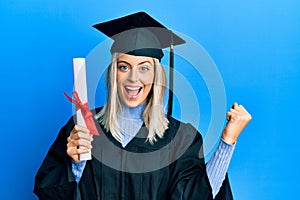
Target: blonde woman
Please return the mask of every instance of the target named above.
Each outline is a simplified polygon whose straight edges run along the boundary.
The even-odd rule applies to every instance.
[[[166,74],[159,60],[163,57],[161,36],[147,28],[132,26],[132,19],[144,22],[148,19],[144,12],[121,18],[121,19],[100,24],[99,30],[103,31],[109,25],[107,30],[116,29],[116,24],[124,24],[124,20],[131,25],[126,24],[126,31],[113,37],[115,41],[111,49],[112,55],[112,61],[107,70],[107,83],[108,99],[103,108],[96,109],[95,119],[101,136],[95,138],[88,134],[89,130],[75,124],[73,118],[62,128],[56,140],[50,149],[36,177],[34,193],[41,199],[106,199],[140,200],[197,199],[233,199],[227,175],[227,171],[237,138],[251,119],[250,115],[243,106],[234,103],[232,108],[227,114],[228,122],[223,131],[218,148],[210,160],[205,165],[202,149],[202,137],[193,126],[179,121],[164,113],[163,100],[166,87]],[[79,155],[91,151],[94,158],[88,161],[79,161]],[[86,148],[77,148],[82,145]]]

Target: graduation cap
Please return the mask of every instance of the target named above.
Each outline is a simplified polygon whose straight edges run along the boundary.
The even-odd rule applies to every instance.
[[[139,12],[109,21],[97,24],[93,26],[95,28],[114,40],[114,42],[111,48],[111,54],[116,52],[139,56],[146,56],[156,58],[160,60],[164,56],[162,49],[166,48],[170,48],[170,63],[169,86],[168,113],[170,115],[172,114],[173,96],[173,80],[174,58],[174,46],[177,45],[183,44],[186,42],[184,40],[146,13],[144,12]]]

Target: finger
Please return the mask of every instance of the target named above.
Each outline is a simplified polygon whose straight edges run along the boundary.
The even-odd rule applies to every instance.
[[[232,106],[232,109],[239,110],[241,111],[242,108],[240,107],[243,105],[239,105],[236,101]]]
[[[82,154],[84,154],[90,152],[90,149],[84,148],[68,148],[67,151],[67,153],[70,157],[75,158],[79,155]]]
[[[228,111],[226,117],[228,121],[230,121],[235,113],[233,112],[236,112],[232,109],[233,110]]]
[[[80,131],[73,133],[69,136],[68,141],[73,140],[84,139],[89,141],[93,141],[93,137],[92,135],[85,132],[81,132]]]
[[[246,110],[244,109],[243,105],[239,105],[235,107],[235,109],[242,113],[245,113]]]
[[[238,115],[240,113],[237,109],[233,109],[231,108],[228,112],[228,114],[232,115],[230,116],[234,115]]]
[[[247,111],[244,107],[243,105],[238,106],[244,111],[247,112]]]
[[[84,148],[81,148],[77,149],[77,154],[81,155],[79,154],[85,154],[90,152],[90,149]]]
[[[93,148],[92,147],[91,143],[86,142],[82,141],[71,141],[67,143],[67,148],[78,148],[79,146],[84,147],[89,149]]]
[[[88,134],[84,132],[78,132],[78,136],[80,139],[84,139],[89,141],[93,141],[93,136],[90,134]]]
[[[90,133],[89,129],[87,129],[87,128],[77,124],[77,125],[74,126],[73,130],[75,130],[77,132]]]
[[[250,113],[243,107],[241,107],[243,115],[246,121],[248,121],[248,122],[252,120],[252,117]]]
[[[233,109],[236,109],[234,108],[238,106],[238,105],[237,101],[236,103],[235,101],[232,106]]]
[[[78,147],[71,141],[70,140],[67,144],[67,148],[76,147]]]
[[[241,105],[236,104],[238,103],[234,103],[231,109],[232,109],[237,111],[241,114],[247,113],[247,112],[243,106]]]
[[[238,105],[237,107],[236,105],[234,110],[236,110],[241,117],[242,119],[249,120],[249,122],[252,118],[252,117],[249,112],[245,109],[243,105]]]
[[[85,139],[81,139],[76,133],[76,136],[70,136],[67,138],[68,144],[67,142],[67,147],[73,147],[78,146],[83,144],[81,143],[86,143],[91,144],[91,141]]]
[[[86,140],[81,140],[82,139],[78,140],[74,140],[68,143],[67,145],[67,147],[69,143],[69,146],[73,147],[77,147],[80,146],[88,148],[92,148],[92,146],[90,142]]]
[[[67,139],[68,144],[71,140],[71,134]]]
[[[74,156],[78,155],[77,152],[77,147],[69,147],[71,148],[67,148],[67,154],[71,157],[73,158]]]
[[[70,136],[74,138],[75,139],[83,138],[84,139],[91,141],[93,140],[92,135],[88,134],[91,132],[86,128],[84,127],[79,125],[75,125],[73,129],[70,134]]]
[[[252,115],[242,106],[244,105],[240,105],[240,107],[242,111],[250,116]]]
[[[232,122],[241,120],[243,118],[244,114],[242,114],[239,110],[235,109],[230,109],[230,110],[227,114],[227,120]]]

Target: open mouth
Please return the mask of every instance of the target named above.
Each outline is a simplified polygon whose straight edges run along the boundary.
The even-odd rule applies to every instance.
[[[125,86],[126,96],[127,94],[128,98],[133,99],[137,98],[141,92],[143,88],[144,87],[136,86]]]

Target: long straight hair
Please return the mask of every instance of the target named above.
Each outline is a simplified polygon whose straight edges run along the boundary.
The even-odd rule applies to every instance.
[[[148,95],[145,107],[143,114],[143,120],[145,124],[149,131],[147,138],[147,140],[152,144],[157,140],[156,137],[162,138],[165,132],[168,127],[169,122],[164,112],[163,104],[163,100],[166,86],[166,75],[165,71],[163,67],[160,63],[158,59],[153,58],[154,60],[154,80],[152,84],[152,89]],[[108,98],[106,103],[101,111],[96,115],[96,119],[103,125],[106,131],[110,131],[113,137],[120,142],[121,140],[121,132],[117,120],[117,114],[122,110],[121,101],[118,94],[117,87],[117,59],[119,55],[118,53],[113,53],[111,63],[107,69],[106,78],[106,82],[108,94],[107,96]]]

